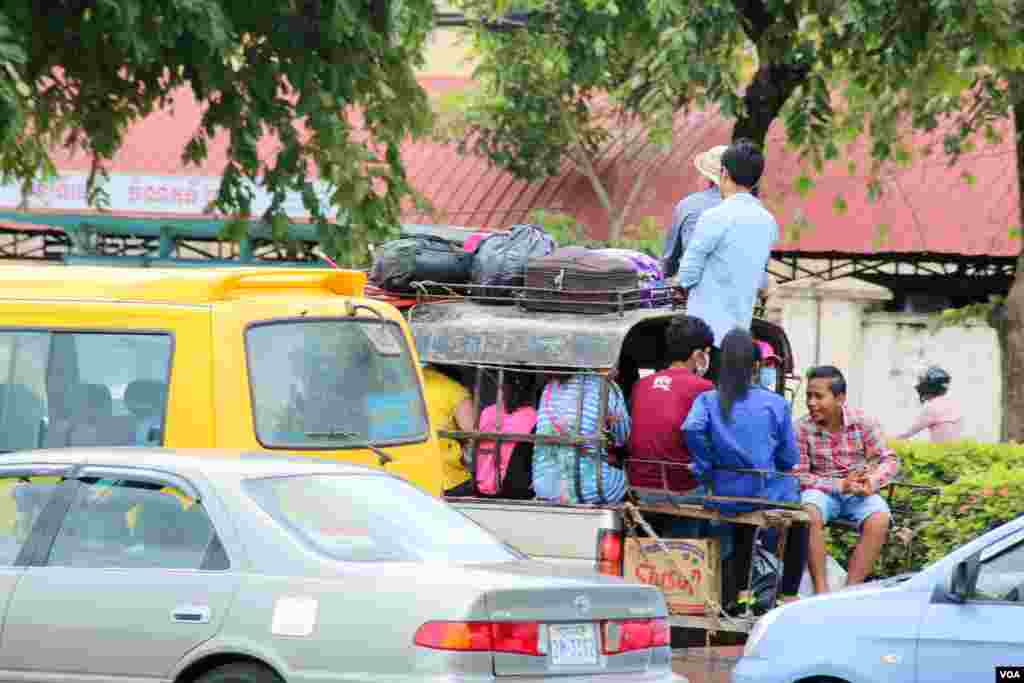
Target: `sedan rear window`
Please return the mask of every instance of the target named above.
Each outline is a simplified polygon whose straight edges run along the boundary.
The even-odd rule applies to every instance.
[[[246,480],[245,489],[261,508],[286,530],[323,555],[338,560],[357,562],[428,562],[461,563],[501,562],[520,559],[521,555],[453,508],[400,480],[385,476],[361,475],[310,475]]]

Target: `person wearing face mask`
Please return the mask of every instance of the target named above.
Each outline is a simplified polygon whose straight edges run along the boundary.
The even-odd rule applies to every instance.
[[[710,327],[701,319],[690,315],[674,317],[665,331],[665,354],[669,367],[638,380],[632,389],[631,406],[633,425],[629,443],[628,477],[633,491],[642,502],[656,504],[665,502],[684,503],[699,503],[704,493],[688,469],[690,454],[684,440],[681,428],[698,396],[704,392],[713,389],[713,384],[703,377],[709,367],[713,333]],[[696,537],[701,530],[697,521],[672,517],[664,522],[668,528],[662,531],[676,538]]]
[[[749,332],[736,327],[723,338],[721,375],[717,388],[698,396],[683,427],[684,436],[694,461],[694,475],[717,497],[758,498],[767,501],[762,507],[752,503],[709,501],[704,506],[716,509],[728,517],[770,505],[767,500],[794,504],[800,503],[799,482],[796,473],[800,458],[790,407],[780,395],[762,388],[752,381],[759,352]],[[746,525],[714,524],[710,531],[722,541],[721,557],[724,562],[731,560],[721,603],[728,608],[749,574],[755,529]],[[793,528],[790,533],[780,594],[785,598],[796,596],[805,563],[807,537],[805,529]],[[777,547],[777,533],[768,533],[763,541],[768,548]]]
[[[755,341],[755,345],[759,353],[755,383],[763,388],[773,392],[777,390],[778,376],[779,369],[781,365],[781,359],[774,351],[771,345],[763,341]]]
[[[779,237],[778,223],[756,196],[766,161],[758,146],[749,140],[737,140],[723,152],[719,186],[723,200],[718,206],[703,211],[697,220],[693,234],[680,263],[677,284],[688,291],[687,312],[705,319],[715,333],[708,379],[717,380],[721,344],[725,335],[735,327],[749,331],[758,294],[769,286],[766,269],[773,244]]]

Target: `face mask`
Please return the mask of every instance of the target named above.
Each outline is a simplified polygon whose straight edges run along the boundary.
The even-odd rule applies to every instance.
[[[773,391],[775,390],[777,381],[777,368],[769,366],[761,367],[760,376],[760,385],[764,388]]]

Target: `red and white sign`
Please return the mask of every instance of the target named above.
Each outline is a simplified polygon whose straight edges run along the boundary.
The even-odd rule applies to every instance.
[[[157,176],[122,174],[112,174],[103,186],[109,196],[109,210],[115,212],[147,212],[180,214],[202,216],[210,202],[216,197],[221,178],[213,176]],[[35,182],[28,198],[28,208],[73,211],[87,211],[95,208],[88,205],[86,187],[87,173],[62,173],[54,180],[47,182]],[[0,184],[0,207],[17,208],[23,199],[20,183]],[[284,205],[288,217],[308,218],[309,214],[303,205],[299,194],[290,192]],[[270,194],[260,187],[253,186],[253,213],[258,215],[270,206]],[[321,200],[325,202],[327,196],[322,183],[313,183]],[[331,210],[327,214],[333,218],[337,211]]]

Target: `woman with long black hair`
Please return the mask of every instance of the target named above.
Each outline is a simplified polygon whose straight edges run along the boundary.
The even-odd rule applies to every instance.
[[[799,484],[792,472],[800,460],[789,406],[784,398],[755,384],[754,372],[759,355],[750,333],[738,328],[728,333],[722,341],[721,366],[716,390],[707,392],[698,397],[683,427],[684,434],[694,465],[694,475],[715,496],[762,498],[768,501],[799,503]],[[723,534],[723,544],[728,546],[733,539],[737,550],[731,589],[726,591],[724,604],[746,580],[751,560],[753,527],[746,525],[723,525],[733,532]],[[783,597],[797,594],[806,558],[805,534],[790,535],[785,561],[785,572],[780,592]],[[725,515],[733,515],[771,506],[748,503],[722,503],[709,501],[706,505],[716,507]],[[773,529],[762,533],[763,546],[774,549],[777,539]],[[759,470],[763,473],[740,472],[736,470]],[[726,558],[727,546],[721,555]]]

